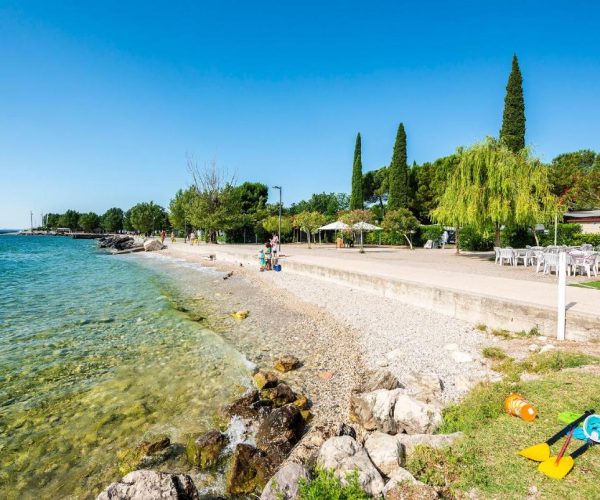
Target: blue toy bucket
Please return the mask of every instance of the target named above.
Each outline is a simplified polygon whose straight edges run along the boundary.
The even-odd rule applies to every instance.
[[[279,272],[281,271],[281,266],[282,265],[278,264],[274,266],[273,267],[274,271]]]

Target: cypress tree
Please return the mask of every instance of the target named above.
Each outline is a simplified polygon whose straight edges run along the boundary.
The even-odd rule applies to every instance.
[[[408,208],[409,202],[409,171],[407,163],[407,158],[406,135],[403,123],[400,123],[398,129],[393,151],[392,159],[389,171],[389,186],[388,209],[392,210],[396,210],[400,208]]]
[[[356,138],[353,167],[352,178],[352,187],[350,201],[350,210],[363,209],[363,198],[362,175],[361,143],[361,136],[359,132]]]
[[[500,132],[500,139],[512,152],[517,152],[525,147],[525,109],[522,82],[522,78],[516,54],[514,54],[512,64],[512,69],[507,82],[502,125]]]

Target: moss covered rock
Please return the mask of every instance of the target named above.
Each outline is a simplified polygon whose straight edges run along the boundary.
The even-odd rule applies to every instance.
[[[231,459],[229,470],[226,479],[226,493],[229,495],[248,495],[254,493],[260,493],[274,472],[273,468],[265,454],[253,446],[246,444],[238,444]]]
[[[228,442],[226,435],[217,430],[212,430],[195,439],[191,438],[188,442],[186,448],[186,455],[189,462],[193,465],[197,466],[202,469],[207,468],[216,464],[222,450]]]
[[[300,366],[300,362],[298,358],[294,356],[290,355],[285,355],[280,358],[275,362],[274,367],[277,371],[284,373],[295,369]]]
[[[271,388],[276,386],[278,382],[278,378],[276,374],[272,372],[266,371],[260,371],[254,375],[253,379],[256,386],[259,390],[266,388]]]
[[[280,383],[276,386],[271,388],[264,389],[260,391],[260,398],[272,401],[275,407],[279,407],[287,404],[296,401],[297,397],[293,390],[292,390],[288,384],[284,383]]]

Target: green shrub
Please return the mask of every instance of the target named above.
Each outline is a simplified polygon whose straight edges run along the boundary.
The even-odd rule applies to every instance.
[[[574,368],[592,364],[597,364],[600,360],[598,357],[576,352],[569,352],[559,351],[557,352],[550,352],[535,354],[520,363],[519,364],[522,370],[532,373],[546,373],[561,370],[565,368]]]
[[[559,223],[557,233],[557,245],[577,245],[576,240],[581,234],[581,225],[569,223]],[[554,244],[554,224],[548,225],[548,234],[540,234],[540,244],[545,246]]]
[[[435,487],[444,487],[457,481],[460,474],[460,463],[458,458],[453,452],[451,448],[434,448],[426,446],[417,446],[408,461],[407,468],[417,480]]]
[[[464,250],[473,251],[485,251],[493,249],[494,244],[493,237],[489,234],[485,233],[481,233],[469,226],[466,226],[460,229],[459,240],[460,248]]]
[[[505,247],[509,246],[515,248],[523,248],[528,245],[535,246],[535,239],[529,228],[506,226],[501,232],[501,246]]]
[[[600,246],[600,234],[593,234],[582,233],[573,235],[573,240],[575,245],[590,244],[596,247]]]
[[[346,476],[346,484],[343,485],[340,480],[335,475],[333,471],[328,469],[317,468],[313,481],[300,480],[299,497],[302,500],[366,500],[370,498],[361,488],[357,471],[350,473]]]
[[[436,241],[440,240],[444,231],[443,227],[437,223],[433,225],[421,225],[419,229],[420,229],[420,236],[423,244],[429,240]]]

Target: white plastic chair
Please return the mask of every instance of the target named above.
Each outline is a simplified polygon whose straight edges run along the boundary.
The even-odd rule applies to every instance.
[[[547,253],[544,255],[543,270],[544,274],[549,274],[551,271],[553,267],[556,274],[558,271],[558,267],[559,253]]]
[[[598,274],[598,254],[577,258],[575,262],[574,266],[576,275],[577,270],[581,270],[587,274],[588,278],[591,278],[592,271],[597,278]]]
[[[500,265],[503,265],[506,260],[510,265],[515,265],[515,254],[513,249],[511,248],[502,248],[504,249],[500,249],[500,257],[499,261]]]
[[[495,263],[498,264],[500,259],[500,252],[501,248],[499,247],[494,247],[495,257]]]

